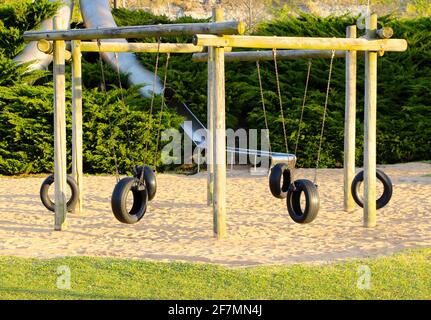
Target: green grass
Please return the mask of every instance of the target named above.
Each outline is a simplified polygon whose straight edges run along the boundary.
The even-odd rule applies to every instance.
[[[0,257],[0,299],[7,299],[431,299],[431,248],[404,252],[391,257],[318,266],[308,265],[274,266],[238,269],[231,269],[218,266],[198,264],[164,263],[98,258],[67,258],[51,260],[44,260]],[[61,266],[68,266],[71,271],[71,290],[57,290],[57,269]],[[369,266],[372,273],[370,290],[360,290],[357,285],[359,277],[358,270],[361,265]]]

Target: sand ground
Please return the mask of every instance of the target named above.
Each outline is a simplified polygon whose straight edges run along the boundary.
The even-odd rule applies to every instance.
[[[53,232],[53,215],[44,208],[39,199],[39,187],[44,178],[0,178],[0,255],[45,258],[72,256],[98,256],[169,261],[173,260],[221,264],[229,266],[247,266],[263,264],[322,263],[352,258],[372,257],[391,254],[406,248],[431,247],[431,176],[431,164],[417,163],[381,167],[393,179],[394,195],[390,204],[378,212],[378,226],[374,229],[362,228],[362,211],[359,207],[353,213],[344,213],[343,208],[342,169],[318,170],[321,210],[316,220],[311,225],[296,225],[287,214],[285,201],[274,199],[269,192],[266,177],[253,177],[246,171],[229,172],[227,197],[228,217],[228,235],[224,240],[216,241],[212,233],[212,211],[206,204],[206,175],[186,176],[165,174],[158,176],[159,190],[157,197],[151,204],[145,217],[139,224],[131,226],[121,224],[115,220],[110,208],[110,198],[115,182],[115,177],[85,177],[85,209],[83,215],[69,215],[67,231]],[[314,170],[306,169],[295,172],[297,177],[313,179]]]

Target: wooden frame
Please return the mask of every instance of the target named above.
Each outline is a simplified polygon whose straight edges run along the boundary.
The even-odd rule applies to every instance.
[[[214,10],[213,15],[215,22],[210,23],[74,30],[58,30],[60,25],[58,19],[54,19],[54,31],[26,32],[23,37],[27,40],[39,40],[38,48],[42,51],[54,53],[54,90],[55,180],[55,230],[63,230],[66,225],[66,201],[65,197],[66,177],[65,62],[67,54],[65,40],[74,40],[71,46],[73,61],[72,77],[73,115],[72,174],[78,184],[79,191],[77,212],[82,212],[82,96],[81,51],[99,52],[158,52],[195,53],[194,61],[208,61],[208,157],[210,165],[208,175],[208,205],[213,204],[214,234],[220,239],[226,235],[226,154],[225,125],[225,61],[273,60],[272,51],[225,53],[233,47],[264,49],[285,49],[277,52],[279,59],[318,58],[330,58],[334,50],[336,57],[346,57],[346,66],[345,177],[344,182],[345,210],[352,211],[354,206],[350,192],[350,186],[354,172],[356,93],[356,65],[357,53],[364,50],[366,59],[365,74],[365,96],[364,179],[365,184],[364,207],[364,226],[373,228],[376,224],[376,135],[377,89],[377,63],[378,55],[385,51],[405,51],[408,43],[402,39],[388,39],[393,33],[390,28],[377,29],[377,16],[373,14],[367,18],[367,32],[365,38],[356,38],[356,27],[348,27],[346,38],[266,37],[230,35],[243,33],[245,29],[244,24],[237,22],[222,22],[223,11],[219,8]],[[195,34],[193,44],[171,44],[119,43],[114,41],[109,43],[81,42],[81,40],[117,38],[181,35]],[[204,53],[204,47],[208,47],[208,53]]]

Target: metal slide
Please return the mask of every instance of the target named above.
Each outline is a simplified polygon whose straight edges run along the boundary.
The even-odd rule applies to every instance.
[[[121,73],[128,74],[130,83],[134,85],[139,85],[143,86],[140,90],[144,97],[151,97],[153,92],[158,95],[164,93],[164,89],[159,77],[154,76],[154,73],[144,68],[134,53],[102,53],[102,58],[115,70],[119,69]],[[110,0],[80,0],[81,11],[84,21],[85,26],[89,28],[117,27],[111,12]],[[175,107],[178,113],[185,118],[185,122],[181,126],[185,133],[192,141],[197,146],[201,149],[206,149],[206,144],[205,137],[200,134],[195,134],[205,132],[206,128],[185,104],[170,97],[168,100],[172,107]],[[296,161],[295,155],[282,153],[271,153],[266,151],[235,148],[228,147],[226,152],[230,155],[229,160],[235,155],[248,155],[253,163],[266,159],[273,165],[282,162],[294,165]],[[30,67],[31,70],[38,69],[45,69],[52,62],[52,56],[40,52],[37,48],[35,42],[31,42],[15,60],[21,62],[36,61]],[[68,28],[72,9],[71,1],[64,1],[66,5],[59,10],[58,14],[62,15],[67,23],[66,29]],[[52,24],[51,19],[42,22],[42,30],[52,30]],[[102,39],[101,42],[127,42],[127,39]]]
[[[33,62],[28,66],[28,71],[39,70],[43,70],[48,68],[51,63],[53,59],[52,55],[46,54],[38,50],[36,40],[28,44],[20,54],[12,60],[18,64]],[[57,16],[61,17],[64,25],[60,26],[65,29],[69,29],[71,16],[73,7],[73,1],[67,0],[63,0],[64,5],[57,11]],[[41,25],[40,30],[53,30],[52,18],[42,21]],[[49,2],[55,2],[58,0],[49,0]]]
[[[158,95],[163,92],[163,86],[159,78],[142,66],[134,53],[118,53],[117,55],[113,53],[102,53],[103,58],[115,71],[119,67],[120,72],[128,75],[130,83],[134,85],[143,85],[140,92],[146,97],[151,97],[153,91]],[[110,0],[80,0],[81,11],[84,21],[85,26],[89,28],[118,27],[111,13]],[[127,42],[127,39],[104,39],[100,42]]]

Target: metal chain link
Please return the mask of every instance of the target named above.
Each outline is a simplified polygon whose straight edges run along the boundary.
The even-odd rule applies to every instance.
[[[102,83],[102,92],[104,93],[105,99],[105,103],[108,99],[107,91],[106,86],[106,80],[105,76],[104,65],[101,52],[101,44],[100,39],[97,39],[98,50],[99,56],[99,63],[101,71]],[[115,145],[112,144],[112,153],[114,161],[116,178],[117,184],[120,180],[120,178],[118,160],[116,154],[116,150]],[[113,139],[114,141],[113,127],[110,113],[108,113],[108,124],[110,133],[110,137],[111,143]]]
[[[148,126],[147,134],[150,135],[152,127],[152,115],[154,106],[157,77],[159,64],[160,54],[161,39],[162,38],[158,37],[158,46],[156,59],[154,71],[154,76],[153,85],[152,96],[151,100],[149,116],[148,121],[149,121]],[[144,158],[144,165],[148,164],[147,163],[147,156],[149,144],[149,138],[147,139],[146,140]],[[143,172],[142,170],[141,179],[142,181],[143,176]]]
[[[114,55],[116,62],[116,69],[118,82],[119,84],[121,99],[123,110],[125,112],[126,116],[126,120],[125,124],[126,128],[126,132],[128,147],[129,150],[131,150],[131,137],[129,127],[128,117],[129,115],[129,111],[126,105],[124,96],[123,91],[123,87],[121,79],[118,54],[119,53],[115,52]],[[133,152],[130,152],[133,170],[134,169],[136,168],[135,158],[133,154]]]
[[[155,156],[154,163],[154,170],[157,171],[157,164],[158,154],[159,142],[160,138],[162,121],[163,117],[163,113],[165,105],[165,97],[163,93],[162,95],[161,108],[160,112],[159,121],[158,131],[157,135],[156,146]],[[165,69],[164,80],[163,85],[164,91],[165,89],[167,84],[167,80],[169,64],[171,56],[169,52],[167,55]]]
[[[305,109],[305,106],[307,98],[309,83],[311,71],[312,62],[311,58],[308,62],[308,68],[307,75],[303,100],[301,111],[300,121],[299,123],[297,137],[295,149],[295,155],[297,154],[299,143],[301,131],[301,126],[303,122],[304,113]]]
[[[259,82],[260,92],[262,103],[262,107],[264,115],[264,119],[267,132],[268,136],[269,147],[269,151],[271,154],[271,144],[269,131],[269,127],[267,114],[265,101],[264,98],[264,94],[262,81],[260,63],[258,59],[256,62],[258,77]]]
[[[315,172],[314,179],[314,184],[317,184],[317,171],[319,167],[321,155],[324,133],[326,118],[328,106],[329,97],[331,80],[332,78],[333,65],[335,54],[335,50],[332,50],[332,54],[331,56],[329,72],[327,85],[325,101],[324,108],[324,112],[323,116],[321,132],[319,146],[317,157]]]
[[[288,145],[288,141],[286,127],[284,114],[282,98],[280,81],[279,76],[278,66],[277,59],[277,50],[273,48],[273,56],[275,71],[277,87],[278,95],[279,99],[280,111],[283,128],[284,137],[286,150],[286,153],[289,153]]]

